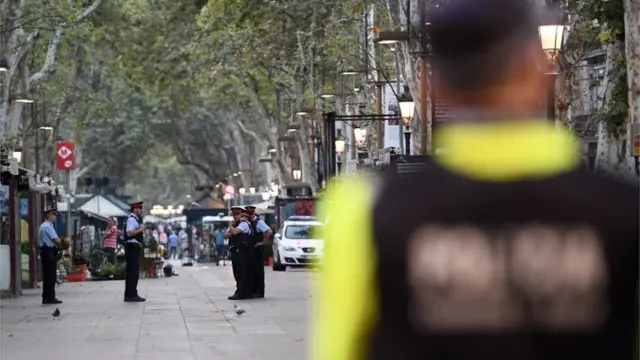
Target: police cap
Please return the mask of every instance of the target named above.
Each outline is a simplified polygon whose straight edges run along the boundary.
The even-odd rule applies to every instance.
[[[250,214],[254,214],[256,209],[256,207],[254,206],[246,206],[245,208]]]
[[[482,53],[494,47],[525,27],[529,33],[537,31],[538,13],[529,0],[450,0],[446,4],[442,4],[438,10],[434,11],[427,28],[430,36],[430,40],[434,48],[434,54],[446,57],[455,57]]]
[[[138,208],[141,209],[143,208],[143,202],[135,202],[130,204],[131,210]]]
[[[234,206],[230,208],[230,211],[235,215],[242,213],[244,210],[244,208],[239,206]]]
[[[432,49],[435,72],[441,82],[449,88],[482,89],[491,86],[493,82],[500,81],[513,61],[513,57],[518,56],[531,47],[534,41],[538,41],[537,27],[539,23],[539,9],[533,6],[529,0],[451,0],[440,6],[430,14],[426,28]],[[477,71],[479,65],[484,71]]]
[[[44,215],[47,216],[51,214],[56,215],[57,213],[57,209],[55,208],[49,208],[44,211]]]

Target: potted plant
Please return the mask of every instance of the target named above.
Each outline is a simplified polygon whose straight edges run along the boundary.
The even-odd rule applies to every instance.
[[[70,239],[66,238],[63,238],[58,246],[61,250],[68,250],[70,247],[71,243]]]
[[[126,263],[121,263],[117,265],[118,272],[116,276],[121,279],[125,279],[126,277]]]
[[[153,237],[149,237],[147,241],[147,247],[150,251],[151,252],[156,252],[158,248],[158,244],[156,240]]]
[[[74,269],[80,270],[84,272],[86,272],[87,259],[86,258],[84,254],[80,253],[75,253],[74,258]]]
[[[117,275],[119,271],[117,265],[109,264],[107,264],[103,266],[101,270],[103,278],[109,279],[113,278]]]
[[[105,256],[104,251],[101,249],[97,248],[92,250],[89,259],[88,269],[92,274],[92,276],[98,276],[94,274],[99,273],[102,266],[104,262]]]
[[[86,277],[86,272],[80,269],[74,269],[69,272],[68,271],[66,278],[68,283],[69,282],[81,282],[85,281]]]

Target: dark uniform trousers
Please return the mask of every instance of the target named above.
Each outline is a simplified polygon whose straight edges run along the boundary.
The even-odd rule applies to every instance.
[[[55,299],[55,289],[57,269],[57,259],[58,249],[54,247],[46,247],[44,246],[40,248],[40,253],[42,266],[43,286],[42,300],[50,300]]]
[[[141,246],[136,243],[125,243],[126,266],[126,270],[125,291],[124,298],[134,298],[138,296],[137,287],[139,278],[140,266],[140,258]]]
[[[230,250],[231,254],[232,266],[234,277],[236,281],[236,294],[243,297],[248,297],[252,295],[253,285],[253,277],[251,271],[251,252],[245,247],[241,247],[235,246]]]
[[[231,246],[229,252],[230,250],[230,255],[232,263],[232,268],[234,279],[236,282],[236,289],[235,294],[239,293],[241,280],[241,276],[242,266],[244,262],[244,258],[240,252],[237,246]]]
[[[254,248],[252,252],[253,256],[252,261],[252,267],[251,271],[253,275],[253,294],[264,295],[265,289],[265,283],[264,262],[263,247],[259,246]]]

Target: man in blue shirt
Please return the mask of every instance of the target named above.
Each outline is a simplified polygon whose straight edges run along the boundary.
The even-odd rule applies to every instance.
[[[225,243],[224,233],[226,232],[221,228],[219,228],[214,231],[215,239],[215,243],[217,259],[216,265],[219,265],[220,258],[221,260],[222,258],[223,266],[226,266],[227,250],[228,246]]]
[[[168,239],[169,241],[170,249],[169,254],[169,258],[175,260],[177,257],[177,251],[179,243],[179,239],[175,232],[172,232]]]
[[[142,218],[142,212],[143,202],[131,203],[131,213],[127,219],[125,230],[126,273],[124,302],[143,302],[147,300],[138,295],[137,286],[139,278],[140,266],[141,245],[143,242],[143,236],[145,228]]]
[[[39,239],[40,253],[42,265],[43,283],[42,304],[59,304],[63,303],[55,297],[55,289],[57,269],[57,261],[58,249],[57,245],[61,242],[53,225],[56,220],[56,209],[51,209],[44,212],[45,220],[41,225],[39,229]]]
[[[253,283],[254,289],[253,294],[253,298],[264,298],[265,290],[264,260],[263,247],[264,243],[268,242],[272,235],[272,230],[266,223],[255,214],[256,207],[252,206],[247,206],[246,209],[249,214],[251,223],[254,231],[253,235],[255,239],[251,263],[252,263],[252,274],[254,279]]]

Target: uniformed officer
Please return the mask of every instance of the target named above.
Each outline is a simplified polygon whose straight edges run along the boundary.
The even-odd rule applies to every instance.
[[[253,267],[252,272],[254,279],[253,284],[254,288],[253,295],[254,298],[264,298],[265,290],[264,258],[263,249],[263,244],[269,241],[272,235],[272,229],[255,213],[256,207],[254,206],[247,206],[246,209],[248,211],[250,218],[250,223],[252,227],[253,246],[252,263]]]
[[[536,10],[530,0],[448,0],[429,13],[427,32],[430,45],[435,93],[456,106],[451,120],[435,125],[433,149],[443,149],[430,168],[417,172],[388,175],[377,184],[368,178],[342,179],[327,193],[325,199],[331,220],[324,228],[324,259],[315,314],[319,315],[313,360],[382,360],[397,358],[438,360],[471,359],[584,360],[637,359],[640,214],[638,203],[640,195],[637,184],[586,172],[581,167],[581,142],[566,128],[545,117],[539,104],[545,88]]]
[[[40,254],[42,265],[43,286],[42,299],[42,304],[59,304],[63,302],[58,300],[55,295],[55,286],[56,282],[58,246],[61,241],[57,234],[53,224],[55,223],[57,213],[56,209],[49,209],[44,212],[45,220],[41,225],[39,229],[39,240]]]
[[[132,213],[128,217],[126,222],[125,235],[126,273],[124,302],[143,302],[147,300],[138,295],[137,286],[139,278],[140,266],[141,246],[143,243],[143,239],[145,227],[143,222],[142,215],[143,201],[130,204]]]
[[[232,267],[234,276],[236,283],[236,290],[234,294],[227,299],[231,300],[242,300],[251,298],[253,286],[248,287],[247,283],[252,282],[252,278],[246,276],[249,257],[249,245],[251,230],[245,209],[241,207],[232,207],[231,210],[233,220],[229,222],[229,227],[224,236],[229,239],[229,251],[231,255]]]

